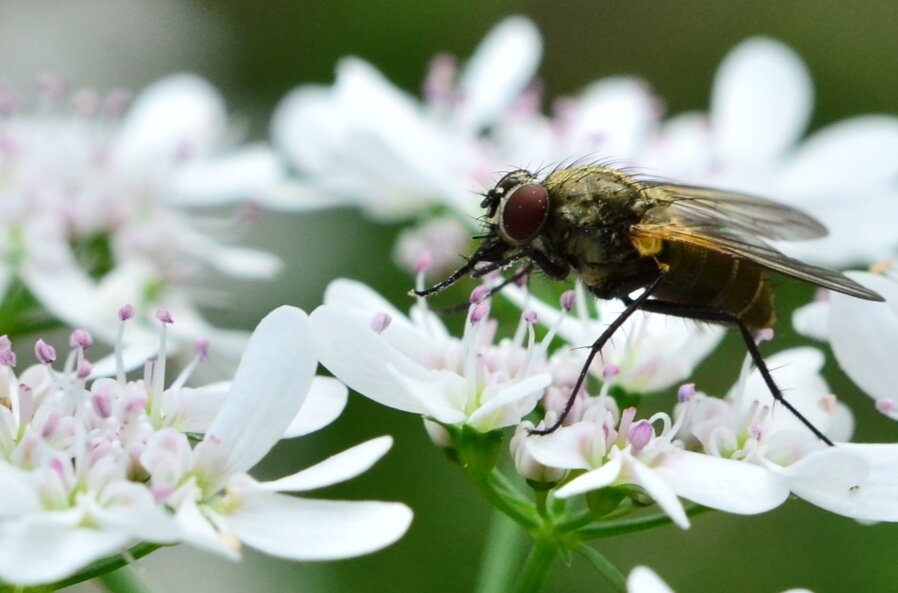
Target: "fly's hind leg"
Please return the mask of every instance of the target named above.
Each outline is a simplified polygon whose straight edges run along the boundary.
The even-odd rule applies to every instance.
[[[644,300],[638,308],[644,311],[699,321],[703,321],[734,326],[739,330],[749,354],[775,400],[780,403],[788,410],[818,438],[829,446],[833,446],[832,441],[828,438],[806,418],[792,405],[786,400],[773,378],[768,367],[763,358],[751,332],[742,320],[732,313],[718,309],[674,303],[656,300]],[[629,307],[637,303],[638,299],[628,302]]]

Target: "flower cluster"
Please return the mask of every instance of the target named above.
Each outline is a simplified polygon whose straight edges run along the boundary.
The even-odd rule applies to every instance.
[[[0,517],[0,581],[34,586],[67,578],[97,560],[123,553],[134,545],[187,543],[232,559],[240,558],[242,543],[280,557],[309,560],[335,559],[363,554],[392,543],[404,533],[412,516],[408,508],[398,503],[314,500],[286,496],[283,492],[305,492],[352,478],[372,466],[392,445],[389,436],[368,441],[297,473],[269,482],[257,482],[246,473],[282,438],[302,435],[325,426],[338,417],[346,401],[346,388],[331,378],[314,377],[317,365],[306,315],[298,309],[284,306],[267,315],[252,334],[232,382],[200,388],[185,387],[185,374],[165,389],[165,327],[173,322],[169,311],[159,311],[164,334],[160,354],[147,362],[142,380],[126,381],[122,367],[115,378],[92,378],[92,366],[84,354],[91,342],[90,334],[79,329],[70,336],[72,349],[61,370],[54,369],[55,349],[40,340],[34,349],[40,364],[14,374],[15,356],[5,337],[0,347],[0,478],[5,488]],[[128,306],[120,311],[123,325],[134,313]],[[197,361],[205,358],[208,345],[198,346]]]
[[[235,146],[222,97],[207,82],[190,74],[170,76],[149,86],[133,100],[121,89],[102,95],[90,90],[70,92],[59,78],[42,77],[35,97],[0,84],[0,196],[5,212],[0,226],[0,296],[6,310],[17,310],[22,286],[52,317],[74,327],[83,327],[109,345],[115,340],[115,309],[123,302],[134,302],[139,314],[129,334],[130,342],[153,342],[153,317],[142,315],[164,302],[180,322],[173,332],[174,346],[187,348],[198,336],[210,336],[219,344],[218,351],[236,361],[245,342],[243,333],[218,331],[200,316],[195,299],[197,275],[211,270],[246,279],[269,279],[282,265],[274,255],[222,242],[219,238],[237,234],[253,215],[246,207],[227,219],[196,216],[189,208],[234,204],[264,197],[264,191],[284,175],[273,151],[261,145]],[[20,333],[34,328],[16,326],[26,317],[7,314],[5,331]]]
[[[800,58],[789,48],[769,38],[753,38],[742,43],[724,59],[714,80],[709,113],[684,113],[665,119],[665,106],[643,79],[617,76],[595,82],[576,96],[556,99],[550,115],[542,114],[540,85],[534,81],[541,53],[541,38],[531,22],[514,16],[498,24],[482,42],[463,69],[448,55],[435,58],[424,82],[422,102],[394,87],[372,66],[356,58],[340,62],[333,87],[302,86],[283,100],[272,123],[272,136],[298,175],[288,190],[293,206],[310,209],[352,204],[378,219],[401,220],[439,206],[454,213],[464,228],[481,213],[473,193],[491,185],[512,165],[536,170],[562,163],[608,160],[649,176],[767,196],[814,213],[832,232],[826,239],[778,245],[792,255],[828,266],[875,260],[898,246],[891,223],[898,214],[898,165],[892,155],[898,153],[898,116],[862,115],[830,125],[802,141],[812,111],[813,92],[810,74]],[[437,253],[443,249],[441,238],[425,228],[417,235]],[[411,261],[399,249],[401,264]]]

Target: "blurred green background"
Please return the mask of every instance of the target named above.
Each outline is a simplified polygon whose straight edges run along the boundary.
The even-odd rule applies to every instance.
[[[0,74],[25,83],[41,72],[54,71],[72,82],[104,89],[123,85],[135,90],[165,74],[189,69],[209,78],[223,92],[234,115],[248,122],[251,139],[265,139],[269,117],[279,98],[300,82],[330,83],[335,62],[350,53],[368,59],[401,87],[416,95],[430,57],[440,51],[467,57],[484,34],[504,16],[520,12],[534,19],[544,35],[545,55],[540,72],[548,99],[573,92],[607,74],[639,74],[651,83],[673,113],[706,108],[715,67],[730,48],[748,36],[762,34],[780,39],[802,54],[814,75],[817,97],[813,128],[856,114],[874,112],[898,113],[898,2],[834,2],[548,2],[294,1],[242,2],[238,1],[100,0],[41,2],[3,0],[0,4]],[[282,475],[377,434],[393,434],[396,446],[376,468],[349,484],[322,492],[327,497],[370,498],[405,501],[417,513],[409,534],[394,547],[364,558],[326,564],[293,564],[250,552],[238,566],[183,547],[160,551],[141,562],[146,580],[160,591],[470,591],[475,581],[490,511],[454,466],[426,439],[419,419],[378,407],[355,396],[343,417],[320,434],[280,445],[255,473],[262,478]],[[651,565],[676,591],[772,592],[803,585],[819,593],[898,591],[898,526],[864,526],[793,500],[773,513],[750,518],[711,513],[699,517],[687,533],[672,527],[600,542],[598,546],[624,573],[637,564]],[[316,306],[329,279],[340,275],[362,279],[401,304],[410,281],[391,262],[390,251],[397,227],[375,226],[351,209],[312,214],[265,216],[249,242],[279,253],[288,264],[285,273],[271,286],[214,282],[229,292],[233,307],[209,314],[219,325],[249,328],[272,307],[288,302],[310,310]],[[829,364],[832,387],[856,411],[860,441],[896,440],[898,426],[873,412],[871,403]],[[570,593],[609,591],[609,586],[576,557],[570,566],[557,566],[547,590]],[[701,368],[697,379],[706,390],[722,392],[733,382],[742,356],[736,343],[727,341],[729,358]],[[786,286],[779,301],[786,310],[811,297],[809,288]],[[784,327],[771,350],[800,342]]]

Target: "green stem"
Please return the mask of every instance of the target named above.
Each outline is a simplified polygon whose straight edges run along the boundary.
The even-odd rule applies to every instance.
[[[542,589],[548,579],[550,571],[559,552],[558,548],[554,542],[543,538],[537,538],[525,563],[521,577],[513,593],[536,593]]]
[[[624,575],[600,553],[592,547],[581,543],[574,549],[579,553],[600,573],[610,582],[617,592],[626,593],[627,589],[626,582]]]
[[[657,514],[648,516],[596,524],[576,531],[583,540],[595,539],[636,532],[670,524],[672,520],[667,514]],[[686,506],[685,512],[689,516],[694,516],[712,509],[698,505]]]
[[[119,569],[99,576],[98,580],[109,593],[150,593],[151,589],[141,580],[131,566],[125,566]]]
[[[481,570],[475,591],[479,593],[505,593],[509,591],[520,566],[524,550],[525,534],[515,521],[498,509],[494,509],[489,525],[488,533],[481,564]]]
[[[470,476],[480,489],[485,498],[496,508],[507,515],[527,530],[532,530],[540,525],[540,521],[533,509],[532,503],[517,496],[514,492],[510,492],[505,486],[507,482],[497,469],[490,474],[481,478]]]
[[[133,547],[126,553],[101,560],[93,564],[85,570],[70,577],[54,584],[53,588],[58,590],[78,583],[99,577],[123,567],[134,561],[143,557],[161,547],[159,544],[147,543],[142,543]]]

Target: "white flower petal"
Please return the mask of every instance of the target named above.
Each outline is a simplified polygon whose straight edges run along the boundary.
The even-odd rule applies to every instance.
[[[171,200],[179,205],[188,206],[206,206],[226,204],[239,200],[252,199],[267,207],[272,206],[264,199],[270,188],[281,182],[284,175],[278,158],[269,147],[262,145],[253,145],[236,152],[219,157],[190,162],[176,172]]]
[[[593,422],[579,422],[570,426],[562,426],[553,433],[541,436],[536,435],[528,437],[525,441],[526,450],[540,463],[547,466],[565,469],[589,469],[593,465],[587,455],[589,444],[595,436],[597,428]]]
[[[114,154],[125,163],[157,159],[162,163],[172,162],[180,149],[202,151],[223,132],[226,115],[224,102],[217,90],[204,80],[196,76],[188,74],[175,74],[155,82],[140,93],[123,120],[119,139]]]
[[[885,398],[897,400],[896,389],[898,382],[898,367],[895,363],[895,356],[898,351],[898,283],[883,276],[862,272],[848,272],[848,276],[880,294],[886,299],[885,303],[862,300],[833,292],[831,296],[830,339],[834,354],[841,367],[858,386],[874,399]]]
[[[282,306],[268,314],[259,324],[253,333],[242,357],[229,393],[221,410],[203,440],[196,448],[198,465],[208,468],[213,477],[211,487],[214,491],[214,484],[221,484],[227,476],[245,472],[256,464],[281,437],[303,403],[314,375],[317,364],[312,343],[310,324],[305,313],[294,307]]]
[[[642,566],[636,566],[630,573],[627,579],[627,593],[674,593],[672,589],[666,585],[662,579],[649,568]]]
[[[843,443],[837,446],[852,454],[860,455],[867,463],[868,473],[866,479],[862,481],[857,489],[848,494],[853,508],[849,513],[843,508],[834,511],[862,520],[898,522],[898,506],[895,501],[898,500],[898,444],[881,444]]]
[[[829,337],[829,326],[830,304],[828,300],[819,299],[799,308],[793,313],[792,322],[795,330],[804,335],[820,341],[828,341]]]
[[[675,524],[684,529],[689,528],[690,523],[685,511],[674,490],[660,474],[634,457],[627,455],[625,461],[625,469],[631,473],[635,483],[643,487],[656,503],[672,520]]]
[[[227,275],[237,278],[255,280],[265,280],[270,279],[277,275],[283,267],[283,262],[278,256],[261,250],[218,243],[210,241],[192,241],[190,245],[184,247],[192,253],[200,257],[216,269]]]
[[[788,498],[789,490],[786,481],[762,467],[745,462],[731,460],[683,450],[671,450],[654,469],[673,489],[679,496],[708,507],[739,514],[754,514],[768,511],[782,504]]]
[[[596,82],[585,89],[577,104],[577,110],[573,117],[570,150],[579,155],[589,155],[623,161],[634,159],[647,140],[648,134],[657,121],[657,103],[641,80],[628,77],[609,77]]]
[[[0,483],[3,489],[3,494],[0,498],[0,518],[9,518],[32,512],[41,510],[43,506],[38,491],[29,478],[28,473],[4,461],[0,461]]]
[[[407,377],[423,381],[433,380],[429,371],[391,346],[379,335],[370,328],[370,320],[367,325],[333,307],[321,306],[312,313],[310,318],[318,355],[324,366],[351,389],[384,405],[405,411],[420,414],[424,412],[418,399],[407,393],[405,385],[399,378]],[[387,372],[387,367],[392,367],[396,372]]]
[[[894,158],[898,151],[898,118],[884,115],[870,115],[847,119],[826,127],[812,135],[803,143],[793,159],[785,168],[777,186],[783,195],[806,197],[811,201],[815,196],[842,193],[852,196],[850,202],[863,204],[865,197],[857,194],[859,179],[864,187],[878,187],[891,184],[898,174],[898,159]]]
[[[259,487],[269,491],[292,492],[307,491],[327,486],[345,481],[363,473],[373,466],[392,446],[392,438],[388,436],[382,436],[362,443],[335,455],[315,465],[288,476],[272,481],[260,483]]]
[[[529,19],[517,16],[507,18],[495,26],[480,43],[459,79],[458,88],[462,103],[458,107],[458,122],[463,130],[476,133],[496,120],[511,103],[517,98],[534,76],[542,54],[542,44],[539,31]]]
[[[0,529],[0,549],[4,550],[0,557],[0,580],[12,584],[27,586],[53,582],[68,577],[95,561],[124,551],[131,541],[129,535],[97,529],[73,528],[42,520],[20,520],[4,523]]]
[[[836,446],[817,452],[782,470],[789,480],[794,493],[815,505],[835,513],[865,521],[898,521],[898,444],[865,444],[841,443]]]
[[[224,557],[233,561],[241,559],[240,542],[228,534],[220,534],[203,514],[192,495],[184,501],[176,512],[175,519],[180,529],[183,541],[198,548]]]
[[[87,504],[90,517],[98,526],[109,531],[125,534],[137,540],[168,544],[177,542],[180,538],[180,530],[172,515],[156,502],[149,490],[143,485],[130,482],[120,481],[106,486],[100,494],[109,500],[104,504],[100,504],[95,500],[89,500]]]
[[[347,387],[335,379],[328,377],[315,376],[312,381],[308,394],[300,409],[285,431],[283,438],[293,438],[314,432],[331,424],[342,412],[346,405],[348,397],[348,391]]]
[[[403,504],[371,501],[338,501],[302,499],[255,489],[247,489],[240,492],[240,503],[232,513],[222,517],[225,526],[246,544],[275,556],[297,560],[331,560],[352,557],[369,553],[394,543],[405,533],[412,519],[412,511]]]
[[[467,423],[479,430],[486,431],[518,423],[522,417],[530,412],[538,403],[536,399],[551,382],[553,378],[548,374],[540,374],[531,376],[511,384],[486,402],[469,416]],[[534,397],[533,406],[529,409],[519,408],[512,414],[505,414],[496,419],[495,415],[502,407],[509,407],[527,397]]]
[[[194,389],[185,389],[171,395],[174,400],[165,408],[177,410],[176,415],[172,422],[172,426],[182,432],[202,434],[206,432],[221,409],[227,397],[230,386],[230,381],[227,385],[215,386],[210,386]]]
[[[288,179],[268,186],[258,194],[260,202],[270,209],[289,211],[314,211],[351,204],[355,201],[347,194],[332,192],[304,180]]]
[[[711,119],[717,147],[725,162],[747,167],[771,162],[797,141],[807,125],[810,117],[813,97],[812,83],[808,70],[797,54],[783,44],[767,38],[754,38],[741,43],[724,58],[715,79],[711,104]]]
[[[556,491],[555,494],[558,498],[568,498],[576,495],[603,488],[612,485],[620,475],[622,468],[622,458],[618,455],[609,460],[602,466],[587,472],[575,478]]]
[[[337,108],[334,95],[329,88],[320,86],[308,85],[299,87],[286,95],[278,104],[272,118],[271,134],[277,147],[285,153],[295,167],[302,173],[326,174],[328,165],[333,155],[334,146],[338,144],[347,132],[348,122],[341,114]]]

